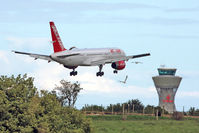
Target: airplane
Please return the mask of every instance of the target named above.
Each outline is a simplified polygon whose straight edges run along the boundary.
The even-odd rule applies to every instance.
[[[125,84],[127,80],[128,76],[127,74],[124,81],[118,81]]]
[[[83,49],[79,49],[75,47],[71,47],[70,49],[65,49],[65,48],[58,33],[57,29],[53,21],[49,21],[52,39],[52,42],[54,51],[55,52],[50,55],[44,55],[31,53],[15,51],[11,51],[17,54],[21,54],[28,55],[36,59],[41,59],[46,60],[49,62],[48,63],[53,61],[61,64],[66,68],[71,69],[74,71],[70,72],[70,76],[76,76],[78,72],[74,70],[79,66],[98,66],[100,71],[96,73],[96,76],[101,76],[105,75],[102,69],[105,64],[111,64],[111,66],[114,70],[113,73],[117,74],[119,69],[120,70],[124,69],[126,65],[125,62],[131,59],[147,56],[150,56],[150,53],[135,55],[126,56],[123,50],[122,50],[118,48],[97,48]]]

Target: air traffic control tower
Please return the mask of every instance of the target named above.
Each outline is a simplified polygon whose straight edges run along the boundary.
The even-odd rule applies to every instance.
[[[177,69],[173,68],[158,68],[158,70],[159,76],[152,77],[153,80],[158,94],[159,96],[159,106],[164,109],[170,113],[172,113],[177,110],[176,109],[174,101],[175,99],[175,95],[182,79],[181,77],[175,75]]]

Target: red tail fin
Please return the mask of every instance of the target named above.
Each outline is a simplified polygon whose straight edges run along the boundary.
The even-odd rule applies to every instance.
[[[58,52],[66,50],[63,45],[60,37],[57,30],[55,25],[54,22],[50,22],[50,26],[52,38],[53,46],[55,54],[57,52]]]

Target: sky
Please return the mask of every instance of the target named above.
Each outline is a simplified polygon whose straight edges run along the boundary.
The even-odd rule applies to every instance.
[[[28,76],[34,77],[35,86],[40,89],[53,90],[55,85],[59,85],[59,81],[63,79],[73,82],[79,81],[83,89],[77,100],[76,107],[80,108],[86,104],[106,105],[125,102],[132,99],[138,99],[145,105],[158,105],[158,96],[151,77],[158,75],[157,68],[164,64],[166,67],[177,68],[177,75],[183,77],[182,81],[176,95],[175,102],[178,110],[182,110],[184,105],[186,111],[191,107],[199,108],[198,102],[199,100],[199,63],[197,60],[199,57],[199,0],[166,0],[107,0],[17,0],[7,0],[1,2],[0,9],[0,75],[15,75],[28,73]],[[69,76],[70,70],[65,68],[57,63],[40,60],[35,60],[27,56],[17,55],[11,52],[13,50],[49,55],[53,53],[49,25],[49,21],[54,21],[66,50],[74,46],[78,48],[90,48],[117,47],[123,49],[127,55],[135,55],[150,52],[152,56],[128,61],[124,70],[120,71],[117,75],[113,74],[113,70],[109,63],[102,68],[105,73],[104,77],[95,77],[99,67],[77,67],[78,75],[74,77]],[[126,75],[129,77],[126,84],[119,83],[119,80],[124,80]],[[134,64],[133,61],[144,62],[141,64]]]

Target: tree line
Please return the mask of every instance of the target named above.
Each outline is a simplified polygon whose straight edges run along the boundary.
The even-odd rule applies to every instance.
[[[168,112],[167,111],[162,109],[158,106],[149,105],[145,106],[144,106],[142,102],[137,99],[133,99],[126,102],[122,103],[111,104],[105,107],[101,105],[102,106],[98,105],[86,105],[80,110],[84,111],[88,111],[93,112],[91,111],[103,112],[107,112],[112,113],[110,112],[118,113],[122,113],[124,111],[130,113],[139,113],[150,114],[157,113],[154,111],[159,110],[159,112],[163,112],[164,110],[164,114],[168,114]]]
[[[168,112],[160,107],[158,106],[149,105],[145,106],[143,104],[140,100],[136,99],[133,99],[126,102],[122,103],[111,104],[107,106],[97,105],[89,105],[87,104],[80,109],[83,111],[93,112],[97,112],[118,113],[122,113],[123,111],[130,113],[138,113],[151,114],[155,114],[157,109],[159,112],[160,113],[168,114]],[[199,109],[197,109],[194,107],[189,107],[191,108],[187,111],[181,112],[185,115],[194,116],[199,116]],[[124,109],[123,108],[124,106]]]

